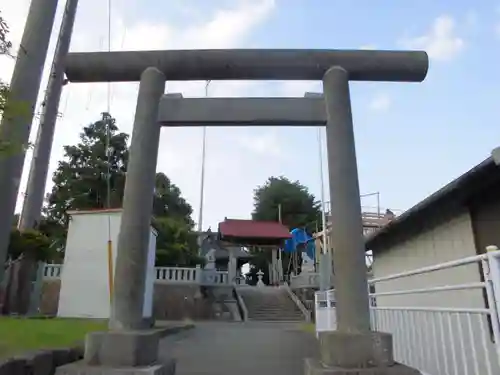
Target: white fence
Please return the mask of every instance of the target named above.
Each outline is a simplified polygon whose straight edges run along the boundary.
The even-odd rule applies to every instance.
[[[196,268],[180,267],[155,267],[155,280],[159,283],[182,284],[220,285],[229,284],[228,275],[228,271],[204,270],[197,266]],[[60,279],[63,265],[58,264],[46,264],[44,268],[43,275],[45,280]],[[234,282],[241,283],[239,279]]]
[[[228,272],[226,271],[207,270],[203,270],[202,276],[201,279],[201,285],[227,285],[229,284],[229,280]]]
[[[315,272],[304,272],[298,275],[292,275],[290,278],[290,286],[292,289],[305,288],[311,288],[311,287],[315,288],[319,287],[320,281],[319,277],[319,273]]]
[[[500,250],[490,247],[486,254],[480,255],[375,279],[368,282],[376,287],[382,283],[396,280],[391,285],[397,285],[401,279],[423,275],[425,282],[419,285],[428,285],[433,273],[447,271],[449,275],[461,267],[467,267],[470,273],[480,269],[485,281],[477,281],[453,285],[443,285],[421,288],[389,290],[383,287],[381,292],[370,293],[371,301],[371,324],[373,330],[391,333],[393,337],[395,360],[418,369],[424,373],[431,375],[500,375],[500,282]],[[317,292],[315,298],[316,332],[336,330],[336,322],[334,290],[323,292]],[[432,302],[439,302],[438,307]]]
[[[56,279],[60,278],[62,270],[62,265],[58,264],[46,264],[43,271],[43,275],[44,279]]]
[[[156,279],[157,282],[176,283],[197,283],[200,279],[201,268],[199,266],[195,268],[171,267],[155,267]]]

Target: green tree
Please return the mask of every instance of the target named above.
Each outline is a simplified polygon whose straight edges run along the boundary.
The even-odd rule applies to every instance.
[[[252,216],[254,220],[260,220],[277,221],[281,204],[281,215],[282,223],[291,229],[296,228],[303,228],[314,233],[321,218],[320,202],[317,201],[314,195],[309,192],[308,188],[303,185],[298,181],[292,181],[285,177],[271,177],[261,186],[257,187],[254,191],[254,209]]]
[[[164,218],[162,217],[174,218],[185,224],[191,230],[194,225],[194,223],[191,217],[193,210],[189,203],[182,197],[180,189],[174,184],[170,180],[164,173],[160,172],[156,174],[155,187],[153,206],[153,216],[157,218]]]
[[[80,136],[80,142],[76,145],[64,147],[65,154],[53,176],[54,186],[47,198],[46,217],[41,221],[39,229],[48,235],[54,241],[58,239],[63,244],[68,221],[67,212],[71,210],[99,209],[108,208],[108,190],[107,186],[108,170],[108,157],[106,153],[106,143],[109,123],[109,149],[110,191],[109,202],[111,208],[120,208],[122,204],[129,151],[127,146],[128,134],[119,132],[114,119],[105,112],[103,118],[84,128]],[[162,265],[191,265],[196,258],[197,246],[193,230],[192,209],[188,202],[182,197],[180,189],[163,173],[156,174],[152,213],[158,233],[157,246],[159,253],[157,261]]]
[[[8,259],[10,260],[7,265],[10,270],[4,298],[3,313],[10,313],[15,312],[21,314],[27,313],[29,305],[32,276],[32,270],[35,263],[39,261],[45,262],[50,261],[57,257],[57,252],[51,244],[50,239],[40,231],[32,229],[23,231],[19,231],[16,227],[13,227],[10,236],[8,252]],[[28,263],[23,261],[29,259]]]
[[[198,256],[197,242],[196,235],[192,230],[192,226],[177,218],[167,217],[163,217],[154,219],[154,225],[158,232],[157,240],[156,263],[157,266],[175,266],[175,265],[192,267],[198,264],[201,264],[203,260]]]
[[[25,103],[13,100],[12,100],[8,84],[0,79],[0,118],[11,118],[15,116],[22,116],[26,115],[28,117],[30,111],[28,107]],[[15,57],[11,53],[12,43],[8,40],[9,28],[0,11],[0,57],[7,57],[11,58]],[[31,146],[29,142],[26,144],[21,144],[16,142],[11,139],[0,139],[0,155],[9,155],[13,153],[19,152]]]
[[[321,222],[321,213],[320,204],[306,186],[302,185],[299,181],[292,181],[283,176],[277,177],[272,176],[265,183],[254,190],[254,210],[252,214],[253,220],[270,221],[278,221],[281,206],[281,217],[282,223],[290,229],[297,228],[303,228],[310,233],[314,233]],[[264,274],[264,280],[268,279],[268,269],[267,265],[271,260],[271,251],[261,251],[253,249],[254,258],[250,262],[251,267],[248,278],[256,282],[257,278],[256,274],[260,268]],[[283,254],[283,262],[284,272],[288,274],[289,266],[291,266],[289,254]],[[301,258],[299,259],[298,265],[300,270]]]
[[[0,11],[0,55],[8,55],[12,46],[11,42],[8,39],[9,28],[7,24],[1,15]],[[7,101],[9,90],[8,85],[4,82],[0,80],[0,118],[2,118],[6,109],[7,105]],[[4,150],[7,146],[6,142],[0,139],[0,152]]]
[[[51,246],[51,242],[48,237],[39,231],[31,229],[31,230],[20,231],[16,228],[13,228],[11,232],[8,253],[8,257],[14,260],[19,259],[22,254],[28,255],[38,261],[43,261],[45,262],[53,259],[55,255]]]
[[[0,13],[0,54],[4,55],[6,54],[10,54],[10,49],[11,51],[12,44],[8,39],[9,28],[6,22],[1,15],[1,10]]]
[[[64,160],[60,161],[52,179],[54,185],[51,192],[47,198],[46,214],[52,221],[67,225],[67,210],[103,209],[108,207],[108,164],[110,189],[109,204],[110,208],[116,208],[121,207],[126,174],[126,166],[128,158],[127,134],[119,132],[114,120],[109,114],[104,113],[103,118],[85,127],[80,135],[80,142],[76,145],[64,146]],[[108,131],[109,131],[109,162],[106,148]]]

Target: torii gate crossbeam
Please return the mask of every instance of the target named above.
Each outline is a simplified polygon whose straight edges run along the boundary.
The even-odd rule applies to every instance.
[[[199,126],[311,126],[325,125],[327,121],[323,98],[189,98],[175,97],[170,94],[161,98],[158,113],[158,121],[161,125],[170,127]]]
[[[360,81],[421,82],[425,77],[429,66],[426,52],[414,51],[343,50],[249,49],[230,49],[228,50],[183,50],[96,52],[88,53],[69,53],[66,62],[66,75],[71,82],[116,82],[139,81],[142,73],[147,67],[157,67],[170,81],[207,80],[321,80],[328,69],[333,66],[340,66],[349,72],[349,81]]]

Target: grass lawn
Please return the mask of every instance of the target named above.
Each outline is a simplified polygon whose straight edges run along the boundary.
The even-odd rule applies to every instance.
[[[0,317],[0,358],[36,349],[46,349],[72,346],[84,340],[85,334],[89,332],[107,330],[107,321],[100,320],[80,319],[32,319]]]

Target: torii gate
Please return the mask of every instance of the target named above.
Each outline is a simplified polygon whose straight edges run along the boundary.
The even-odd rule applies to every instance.
[[[123,203],[123,213],[118,244],[115,279],[115,288],[110,325],[113,331],[104,339],[102,333],[87,336],[86,356],[92,356],[96,348],[105,340],[106,344],[100,346],[102,365],[119,365],[130,364],[130,358],[136,358],[136,365],[146,365],[146,360],[133,350],[147,341],[153,349],[158,339],[155,334],[129,332],[142,327],[142,306],[147,248],[152,201],[161,126],[185,126],[326,125],[330,192],[333,257],[335,269],[338,331],[323,333],[320,337],[323,364],[335,368],[350,368],[383,367],[394,364],[392,356],[392,340],[389,334],[371,331],[358,176],[349,87],[349,81],[380,81],[419,82],[425,78],[428,68],[428,55],[424,52],[414,51],[318,50],[246,50],[181,50],[161,51],[70,53],[66,61],[66,75],[71,82],[107,82],[140,81]],[[185,99],[178,96],[164,96],[165,80],[181,81],[190,80],[322,80],[324,97],[288,98],[259,98],[247,99],[227,98]],[[309,361],[307,372],[312,373],[325,372],[325,368]],[[127,350],[120,344],[125,338],[136,343]],[[122,349],[119,355],[108,355],[117,348]]]

